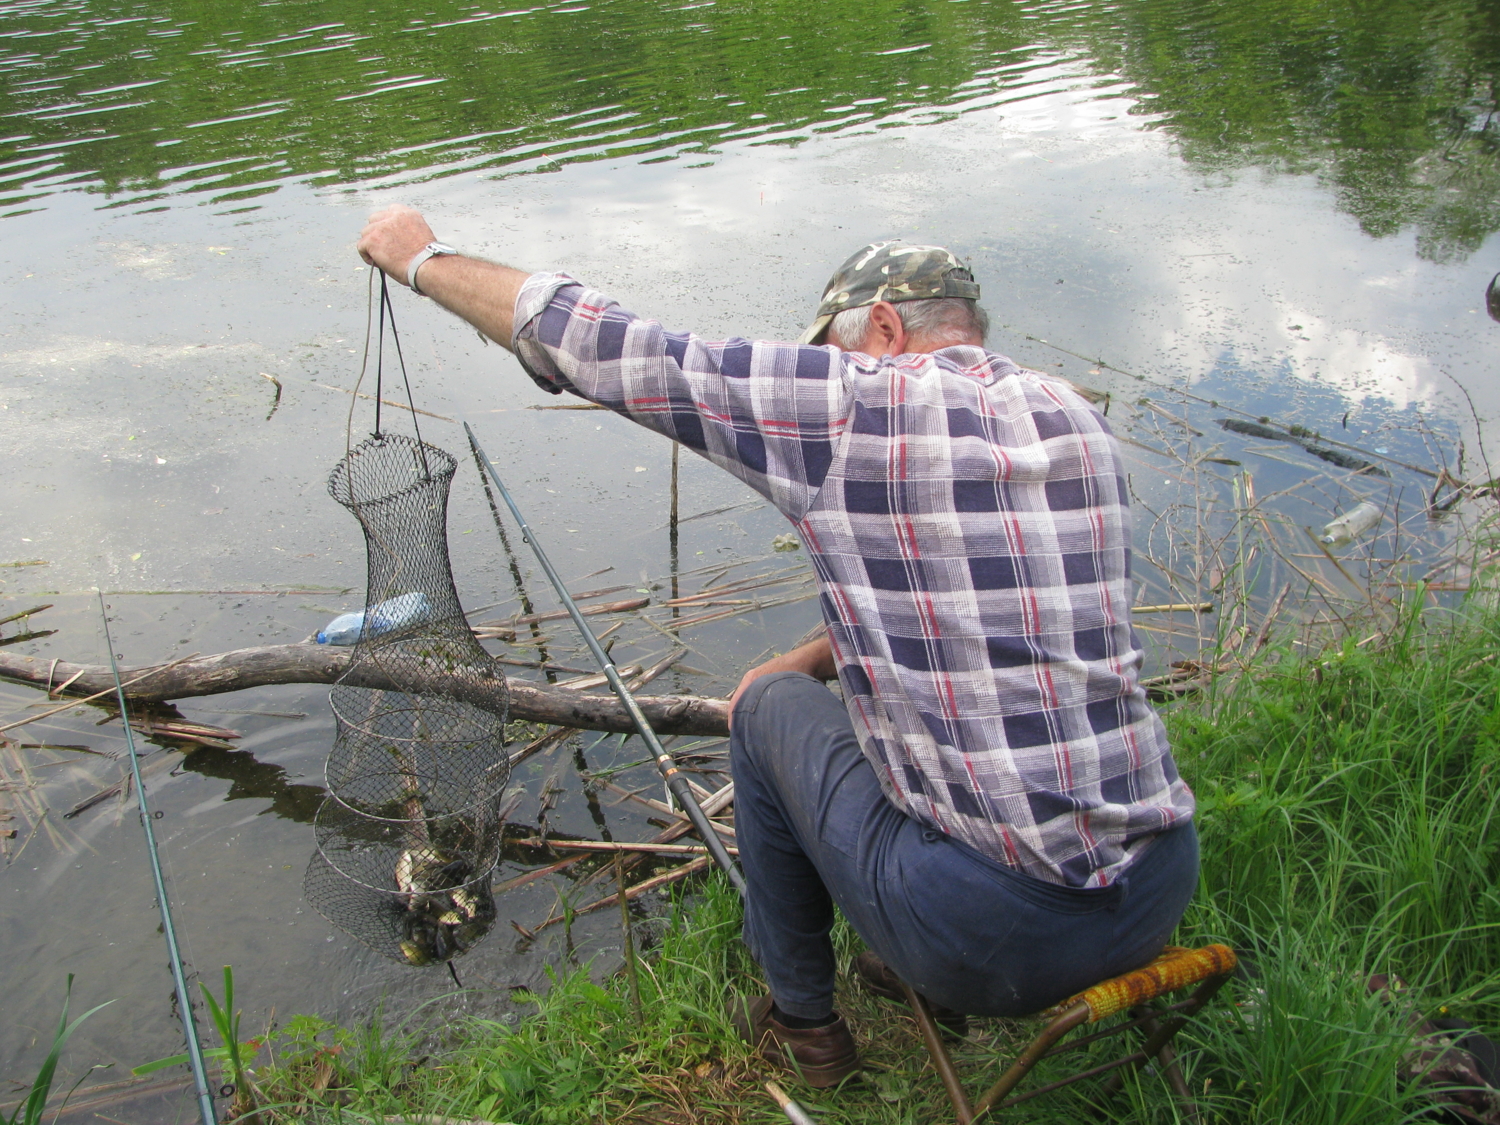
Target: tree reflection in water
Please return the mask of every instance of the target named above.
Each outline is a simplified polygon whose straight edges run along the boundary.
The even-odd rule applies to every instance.
[[[291,781],[283,767],[258,761],[250,751],[200,747],[186,754],[181,765],[181,769],[230,782],[224,800],[257,799],[268,801],[270,805],[262,812],[302,823],[311,823],[326,794],[322,786]]]

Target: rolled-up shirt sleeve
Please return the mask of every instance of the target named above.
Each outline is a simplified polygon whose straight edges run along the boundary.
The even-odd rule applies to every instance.
[[[822,484],[846,425],[851,395],[843,370],[844,355],[834,348],[737,339],[709,341],[693,334],[666,331],[660,323],[635,316],[607,297],[562,274],[532,274],[517,297],[513,350],[530,376],[548,392],[567,391],[615,411],[686,446],[740,478],[794,521],[803,518]]]

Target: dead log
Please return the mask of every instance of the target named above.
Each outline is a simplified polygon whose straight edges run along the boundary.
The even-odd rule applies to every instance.
[[[314,644],[292,644],[246,648],[159,665],[121,668],[121,679],[137,681],[126,688],[126,697],[141,702],[159,702],[231,692],[254,687],[285,684],[332,684],[348,671],[352,650]],[[564,692],[513,680],[509,682],[511,718],[557,726],[629,734],[635,729],[627,712],[614,696]],[[50,683],[68,682],[67,695],[85,696],[113,689],[114,681],[108,665],[84,665],[0,651],[0,678],[44,689]],[[727,735],[728,701],[687,696],[641,696],[636,699],[649,722],[659,734]],[[376,665],[362,663],[356,686],[391,690],[396,688]],[[400,684],[406,690],[421,690],[421,684]]]

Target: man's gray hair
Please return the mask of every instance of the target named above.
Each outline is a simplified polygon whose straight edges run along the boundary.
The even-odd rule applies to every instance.
[[[983,343],[989,332],[989,316],[975,301],[962,298],[948,297],[908,300],[895,303],[895,308],[908,335],[936,347],[970,343],[976,336]],[[827,341],[846,350],[859,349],[869,332],[872,305],[866,305],[841,312],[835,315],[827,331]]]

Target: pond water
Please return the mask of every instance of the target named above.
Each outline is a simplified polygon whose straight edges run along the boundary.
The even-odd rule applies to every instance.
[[[831,269],[862,241],[893,236],[944,243],[971,260],[996,324],[991,347],[1104,392],[1132,463],[1143,604],[1216,601],[1218,614],[1141,617],[1156,672],[1209,637],[1259,629],[1268,599],[1317,617],[1422,576],[1462,586],[1449,558],[1468,515],[1432,521],[1423,510],[1437,471],[1487,481],[1486,428],[1500,406],[1500,328],[1484,315],[1500,220],[1500,14],[1481,1],[1017,3],[1010,0],[604,1],[492,10],[470,3],[0,1],[0,564],[0,600],[0,617],[47,602],[30,627],[58,632],[2,650],[73,661],[105,658],[93,587],[106,589],[124,664],[301,639],[363,598],[358,529],[324,488],[343,449],[366,326],[368,274],[351,249],[365,213],[392,200],[423,207],[447,242],[522,266],[564,269],[677,328],[787,339],[801,330]],[[722,694],[760,653],[786,648],[817,620],[797,554],[770,551],[785,523],[726,474],[684,457],[672,536],[671,448],[610,414],[554,410],[506,354],[402,291],[395,302],[425,438],[458,453],[467,417],[574,589],[644,590],[657,604],[619,631],[615,659],[643,664],[672,647],[669,597],[733,574],[776,576],[764,610],[682,629],[691,653],[651,689]],[[332,728],[325,689],[283,686],[183,703],[185,717],[238,731],[233,749],[155,749],[149,785],[188,958],[206,980],[233,963],[249,1026],[305,1010],[348,1021],[451,992],[446,973],[403,969],[366,952],[305,906],[300,891]],[[75,1036],[66,1065],[104,1083],[180,1044],[139,827],[116,798],[67,820],[63,813],[120,777],[121,761],[37,744],[120,752],[120,726],[78,709],[16,730],[5,758],[0,885],[0,1077],[30,1079],[71,971],[80,1006],[118,998]],[[513,986],[543,986],[546,965],[618,956],[615,920],[593,915],[527,943],[508,924],[533,927],[579,887],[559,876],[502,896],[498,931],[457,967],[472,992],[449,1009],[509,1014]],[[585,793],[580,774],[640,761],[636,742],[587,735],[520,767],[516,824],[625,840],[654,829],[609,791]],[[449,531],[458,588],[468,606],[554,608],[529,558],[508,559],[468,462],[455,484]],[[1383,527],[1332,566],[1304,532],[1365,498],[1386,507]],[[1360,474],[1289,444],[1222,429],[1222,418],[1305,427],[1317,447],[1382,469]],[[191,1115],[173,1095],[112,1106],[120,1121]],[[36,691],[1,687],[0,725],[35,712]],[[581,667],[576,642],[551,625],[546,659]],[[622,770],[615,782],[658,792],[649,767]],[[497,879],[537,865],[514,847]],[[369,400],[356,401],[355,434],[371,428]]]

